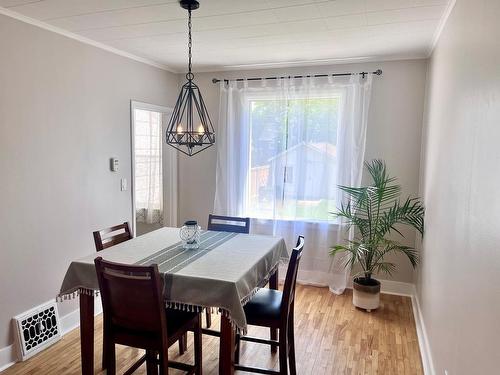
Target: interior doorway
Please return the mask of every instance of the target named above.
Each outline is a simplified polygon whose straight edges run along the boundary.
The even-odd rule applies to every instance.
[[[169,108],[136,101],[131,101],[132,184],[132,229],[135,237],[166,226],[177,226],[177,152],[164,142],[164,136],[167,123],[171,113]]]

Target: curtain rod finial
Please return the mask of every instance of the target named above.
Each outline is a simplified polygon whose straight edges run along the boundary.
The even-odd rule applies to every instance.
[[[212,81],[214,84],[219,82],[219,79],[215,78],[213,78]]]
[[[377,69],[375,72],[375,74],[380,76],[381,74],[382,76],[383,71],[381,69]]]

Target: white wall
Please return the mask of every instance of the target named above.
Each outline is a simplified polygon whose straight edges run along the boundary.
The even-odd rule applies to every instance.
[[[426,206],[426,233],[423,244],[423,263],[418,276],[417,291],[428,336],[436,374],[441,375],[447,370],[449,375],[499,374],[498,362],[500,329],[500,285],[497,281],[500,274],[500,196],[498,192],[500,181],[499,167],[500,163],[500,23],[500,2],[496,0],[458,0],[452,12],[430,61],[425,122],[424,155],[422,170],[422,188]]]
[[[0,349],[12,343],[13,336],[9,320],[15,315],[56,296],[70,261],[94,251],[92,231],[131,219],[131,191],[120,192],[120,177],[126,177],[130,183],[130,99],[159,105],[172,106],[177,94],[178,77],[165,71],[118,56],[4,16],[0,16],[0,281]],[[120,158],[120,169],[118,173],[109,172],[109,160],[111,156]],[[64,303],[60,306],[63,315],[76,305]]]
[[[419,175],[421,132],[427,63],[424,59],[375,63],[308,67],[287,69],[223,72],[196,74],[195,82],[199,85],[215,127],[217,128],[219,101],[218,85],[211,83],[212,78],[257,77],[279,75],[357,71],[383,69],[383,76],[374,78],[367,139],[366,159],[381,158],[386,160],[391,173],[398,177],[404,189],[404,194],[419,194]],[[213,209],[215,186],[216,148],[214,147],[192,157],[181,156],[179,164],[179,217],[181,223],[188,219],[195,219],[205,227],[208,215]],[[396,259],[401,266],[394,278],[399,281],[412,282],[413,273],[408,261]],[[410,244],[414,244],[415,236],[413,231],[405,231]]]

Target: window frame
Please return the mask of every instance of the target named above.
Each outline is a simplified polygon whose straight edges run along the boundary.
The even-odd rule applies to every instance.
[[[251,192],[250,188],[251,184],[252,146],[252,134],[253,130],[252,121],[252,102],[260,100],[279,100],[275,91],[267,87],[265,92],[252,92],[246,95],[244,100],[247,113],[249,130],[248,149],[249,154],[248,159],[246,182],[247,187],[244,198],[245,200],[245,215],[257,220],[264,220],[262,221],[274,220],[282,222],[297,222],[314,224],[337,225],[337,221],[333,219],[297,218],[296,219],[286,218],[275,218],[262,215],[250,215],[248,207],[250,207]],[[292,98],[287,98],[287,100],[328,99],[333,99],[338,98],[339,102],[338,107],[338,124],[342,122],[343,105],[345,101],[345,92],[340,88],[333,89],[329,88],[328,89],[314,88],[307,91],[307,95],[298,95]]]

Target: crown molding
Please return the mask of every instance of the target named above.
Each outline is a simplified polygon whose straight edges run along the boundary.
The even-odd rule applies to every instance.
[[[251,70],[300,67],[317,66],[339,65],[346,64],[373,63],[391,61],[420,60],[429,58],[426,53],[420,53],[422,54],[406,55],[369,56],[347,58],[325,59],[282,62],[273,62],[263,63],[245,64],[203,67],[194,71],[196,73],[219,72],[234,71]]]
[[[449,0],[449,1],[445,10],[440,20],[437,28],[434,34],[433,39],[427,54],[427,57],[430,58],[438,42],[446,24],[448,19],[450,16],[455,5],[457,0]]]
[[[38,20],[32,18],[10,10],[0,6],[0,14],[17,20],[55,33],[80,42],[106,51],[129,59],[155,67],[172,73],[179,73],[168,66],[140,56],[121,50],[74,33]]]

